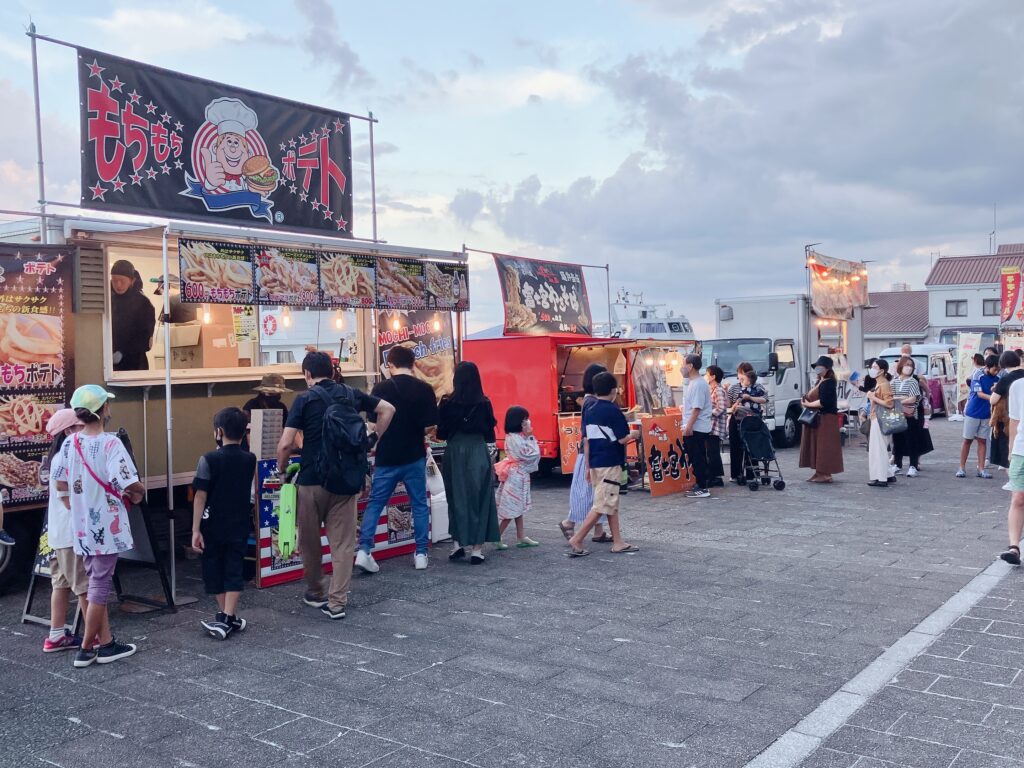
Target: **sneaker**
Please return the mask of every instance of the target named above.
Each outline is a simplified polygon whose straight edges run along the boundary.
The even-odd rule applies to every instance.
[[[244,632],[247,626],[247,621],[237,615],[233,617],[226,617],[228,626],[231,626],[233,632]]]
[[[414,568],[417,570],[423,570],[427,569],[428,565],[428,555],[424,553],[418,553],[414,555]]]
[[[495,551],[501,551],[508,550],[510,546],[501,541],[499,541],[494,544]]]
[[[368,574],[373,574],[379,572],[379,567],[371,553],[359,549],[355,561],[355,566],[359,568],[364,572]]]
[[[89,649],[79,648],[72,665],[76,668],[84,668],[89,666],[97,660],[98,654],[98,649],[96,648]]]
[[[984,479],[993,479],[993,475],[986,470],[981,470],[976,473],[976,477]]]
[[[707,498],[711,496],[710,492],[706,489],[694,488],[686,493],[686,498]]]
[[[451,551],[448,556],[449,560],[453,560],[460,559],[464,558],[466,553],[464,547],[460,545],[457,541],[453,541],[453,546]]]
[[[888,477],[886,483],[889,484],[894,484],[897,482],[897,478],[893,477]]]
[[[43,648],[43,653],[50,653],[63,651],[80,649],[82,644],[82,637],[73,634],[70,630],[65,628],[63,636],[55,641],[51,640],[48,636],[44,641]]]
[[[966,478],[966,474],[965,470],[962,468],[958,470],[957,471],[955,475],[956,478]]]
[[[915,467],[912,466],[907,469],[907,477],[917,477],[919,473]]]
[[[221,613],[217,613],[213,619],[203,620],[200,623],[210,636],[220,640],[225,640],[232,629],[227,622],[225,614]]]
[[[1008,482],[1002,486],[1002,490],[1007,491],[1011,491],[1013,490],[1011,484]]]
[[[135,654],[137,650],[137,646],[133,644],[122,643],[113,638],[112,641],[106,645],[98,647],[96,650],[97,655],[96,659],[97,663],[102,664],[111,663]]]
[[[470,560],[472,565],[479,565],[485,563],[485,557],[482,552],[475,552],[471,554]]]
[[[306,592],[301,600],[308,606],[321,609],[327,606],[328,602],[326,598],[319,596],[311,592]]]
[[[518,541],[516,546],[519,548],[531,548],[540,546],[538,542],[528,537],[524,537],[522,540]]]
[[[332,608],[326,604],[321,609],[321,613],[333,620],[338,620],[343,619],[347,616],[344,607]]]
[[[14,546],[16,543],[15,539],[8,533],[4,529],[0,528],[0,545],[5,546]]]
[[[897,476],[903,474],[903,468],[895,465],[890,465],[889,472],[890,476]]]

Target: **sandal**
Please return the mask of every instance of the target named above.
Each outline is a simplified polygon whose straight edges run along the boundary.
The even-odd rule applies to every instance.
[[[1021,565],[1021,550],[1019,546],[1010,544],[1006,551],[1005,551],[999,555],[1000,559],[1012,565],[1017,566]]]
[[[568,540],[571,538],[574,531],[574,526],[566,526],[563,520],[557,524],[559,528],[566,540]]]
[[[613,537],[606,533],[604,533],[600,536],[596,537],[592,537],[591,540],[594,543],[610,543],[614,541]]]
[[[641,551],[637,545],[630,545],[618,550],[613,549],[609,550],[614,554],[629,553],[633,553]]]
[[[577,550],[571,548],[569,552],[567,553],[568,557],[573,558],[585,557],[591,554],[588,550],[584,549]]]
[[[530,548],[539,546],[539,542],[535,541],[528,537],[523,537],[525,538],[521,540],[516,543],[517,548]]]

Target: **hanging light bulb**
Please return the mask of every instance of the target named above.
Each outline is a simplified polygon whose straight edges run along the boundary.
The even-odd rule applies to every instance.
[[[202,306],[202,318],[204,324],[210,324],[212,321],[210,305],[205,303]]]
[[[334,324],[336,329],[339,330],[343,329],[344,325],[344,320],[342,312],[339,308],[335,314]]]
[[[826,278],[829,276],[829,272],[826,268],[826,270],[823,270],[821,274],[822,277]]]
[[[290,308],[286,306],[282,308],[281,314],[281,318],[282,326],[286,328],[290,327],[292,321]]]
[[[392,327],[394,331],[399,331],[401,327],[401,325],[400,321],[397,317],[393,320]]]
[[[645,364],[649,366],[652,366],[654,362],[652,358],[649,357],[645,357]]]
[[[435,314],[435,318],[433,322],[433,330],[436,332],[440,332],[442,325],[440,320]]]
[[[816,260],[814,256],[812,255],[808,257],[808,263],[811,264],[815,264]]]
[[[658,362],[659,366],[661,367],[665,367],[666,365],[666,361],[664,358],[660,358]]]

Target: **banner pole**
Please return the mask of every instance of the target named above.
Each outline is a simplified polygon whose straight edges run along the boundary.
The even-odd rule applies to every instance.
[[[370,162],[371,202],[372,210],[372,237],[374,242],[378,241],[377,211],[375,168],[374,124],[375,122],[372,110],[368,112]]]
[[[170,316],[170,277],[168,247],[168,235],[169,225],[165,225],[162,234],[162,259],[164,286],[163,297],[163,318],[165,381],[165,415],[167,431],[166,446],[166,491],[168,520],[170,576],[172,601],[177,605],[174,504],[173,493],[173,426],[172,411],[171,354],[172,356],[170,329],[167,321]]]
[[[39,197],[38,201],[40,208],[40,240],[43,245],[48,244],[48,222],[46,211],[45,179],[42,137],[39,83],[36,36],[36,28],[34,22],[30,22],[27,33],[30,38],[35,126],[37,158],[38,193]]]

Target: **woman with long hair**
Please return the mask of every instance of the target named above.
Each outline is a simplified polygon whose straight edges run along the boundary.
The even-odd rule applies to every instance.
[[[495,442],[496,421],[491,403],[484,393],[478,367],[473,362],[463,361],[456,366],[453,379],[453,392],[442,399],[439,406],[438,438],[447,441],[442,467],[442,475],[449,509],[450,529],[454,544],[449,559],[459,559],[465,556],[465,548],[469,546],[472,565],[484,563],[483,543],[500,541],[494,486],[494,470],[488,444]]]
[[[728,412],[730,416],[728,428],[730,455],[730,478],[742,486],[749,479],[744,472],[745,449],[739,433],[739,423],[743,418],[750,417],[762,418],[764,404],[767,402],[767,392],[757,381],[757,374],[752,364],[745,361],[739,364],[737,370],[738,381],[728,389]]]
[[[832,483],[834,474],[844,472],[840,430],[840,418],[838,412],[838,390],[832,359],[822,355],[814,364],[813,369],[818,378],[816,384],[801,400],[801,405],[818,413],[817,423],[812,426],[804,425],[801,433],[799,466],[814,469],[814,474],[807,480],[814,483]]]
[[[896,407],[901,409],[907,421],[908,429],[893,436],[893,459],[897,474],[901,473],[903,468],[903,458],[908,456],[909,462],[907,477],[914,477],[918,474],[923,420],[919,416],[919,406],[922,399],[922,390],[919,381],[915,375],[915,363],[911,357],[903,356],[897,363],[897,375],[893,380],[891,385]]]
[[[870,374],[875,382],[875,388],[866,394],[871,404],[871,424],[869,436],[869,486],[879,488],[887,487],[890,483],[888,450],[889,446],[889,438],[882,433],[878,417],[880,408],[891,409],[894,404],[894,398],[888,375],[888,362],[878,357],[871,367]]]
[[[567,540],[571,538],[577,525],[586,518],[593,504],[593,491],[589,478],[589,472],[581,443],[576,459],[570,488],[569,507],[569,516],[559,523],[559,529]],[[592,363],[585,369],[582,380],[583,397],[581,403],[581,412],[594,400],[593,379],[598,373],[607,372],[607,368],[599,363]],[[596,543],[612,543],[612,537],[604,531],[603,525],[608,519],[603,516],[595,526],[592,541]]]

